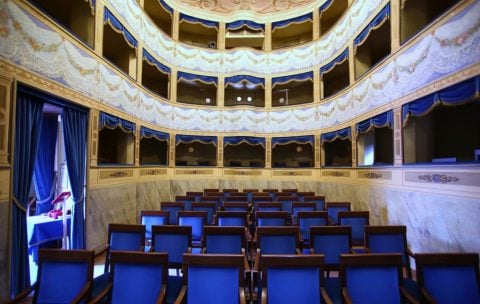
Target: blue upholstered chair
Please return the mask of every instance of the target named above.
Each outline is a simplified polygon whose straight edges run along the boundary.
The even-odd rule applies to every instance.
[[[248,195],[247,193],[239,192],[237,193],[232,193],[228,196],[224,196],[224,204],[227,202],[244,202],[248,203],[249,201]]]
[[[326,203],[326,211],[328,212],[329,218],[329,224],[333,225],[337,225],[338,221],[338,217],[337,216],[339,211],[351,211],[351,203],[349,202],[328,202],[330,203]]]
[[[165,211],[169,211],[169,224],[172,225],[177,225],[178,223],[178,212],[180,211],[184,211],[185,209],[185,202],[162,202],[160,208]],[[191,209],[191,205],[190,203],[190,207]]]
[[[369,225],[369,211],[342,211],[338,213],[338,225],[343,226],[352,226],[352,246],[358,246],[365,247],[365,226]]]
[[[234,255],[210,254],[184,254],[183,260],[184,262],[184,285],[175,303],[216,304],[223,304],[227,303],[231,304],[242,303],[246,303],[244,287],[244,258],[242,254]]]
[[[79,250],[42,249],[39,250],[38,276],[36,283],[30,288],[19,294],[11,303],[19,303],[23,299],[30,295],[33,290],[33,303],[86,303],[90,299],[91,293],[93,273],[94,251]]]
[[[436,303],[440,304],[447,303],[456,303],[469,304],[480,303],[480,286],[479,257],[478,253],[424,253],[415,255],[418,285],[419,285],[422,302],[427,303]]]
[[[255,226],[257,227],[268,226],[286,226],[289,224],[290,220],[290,215],[288,212],[282,211],[259,211],[255,213]]]
[[[317,226],[324,226],[328,225],[328,215],[326,211],[311,211],[307,212],[303,211],[302,212],[298,212],[297,217],[297,221],[296,223],[300,231],[301,241],[303,245],[303,248],[310,248],[309,243],[310,245],[310,227]]]
[[[246,201],[226,201],[223,203],[222,210],[223,211],[242,211],[249,212],[250,210],[250,206],[248,202]]]
[[[111,253],[111,263],[112,267],[109,286],[96,298],[91,302],[96,303],[106,295],[109,303],[117,304],[124,303],[164,303],[167,289],[168,259],[167,253],[139,252],[116,251]]]
[[[202,251],[203,253],[222,254],[245,254],[246,245],[245,228],[244,226],[204,226],[204,246]]]
[[[260,189],[255,189],[251,188],[249,189],[244,189],[243,188],[242,193],[246,193],[247,195],[248,202],[252,202],[253,193],[257,193],[259,190]]]
[[[178,222],[180,226],[192,226],[192,248],[202,248],[203,226],[207,223],[208,211],[178,211]]]
[[[248,213],[245,211],[217,211],[217,212],[214,219],[214,224],[218,226],[238,226],[247,227],[248,225]]]
[[[109,271],[110,257],[112,251],[143,251],[145,243],[145,234],[146,230],[144,225],[120,224],[109,224],[108,229],[108,240],[106,256],[105,261],[105,273]]]
[[[326,291],[323,286],[323,255],[263,255],[261,264],[262,278],[262,284],[261,303],[287,304],[294,303],[332,303]]]
[[[299,235],[299,231],[298,227],[292,226],[285,226],[271,227],[273,226],[265,227],[259,226],[256,230],[255,239],[256,243],[257,253],[264,254],[296,254],[300,253]]]
[[[275,198],[267,193],[260,192],[258,193],[252,193],[252,196],[251,201],[254,205],[257,202],[274,202],[275,200]]]
[[[168,269],[176,269],[176,274],[168,275],[167,294],[167,303],[173,303],[180,292],[182,284],[182,278],[180,275],[180,269],[182,268],[183,260],[183,254],[192,252],[191,244],[192,226],[165,225],[167,226],[153,226],[152,231],[152,247],[154,252],[166,252],[168,255]]]
[[[351,253],[352,242],[351,241],[351,227],[347,226],[343,227],[339,226],[314,226],[310,228],[310,247],[311,253],[320,254],[324,255],[325,270],[330,271],[338,271],[340,264],[340,254],[346,254]]]
[[[315,192],[308,192],[302,191],[300,192],[301,191],[297,192],[297,196],[299,197],[299,202],[306,202],[305,199],[305,197],[310,197],[315,196]]]
[[[256,202],[254,206],[255,211],[282,211],[282,204],[278,202]]]
[[[216,205],[216,210],[218,210],[223,204],[223,193],[219,192],[214,196],[203,195],[205,196],[200,197],[199,202],[214,202]]]
[[[207,218],[205,224],[208,225],[212,225],[214,220],[214,216],[217,210],[218,206],[216,202],[196,202],[192,203],[192,211],[206,211],[207,213]]]
[[[192,209],[191,210],[192,203],[196,201],[196,198],[193,196],[175,196],[175,202],[179,202],[184,204],[184,209],[181,211],[191,211]]]
[[[315,211],[316,209],[316,204],[314,203],[306,202],[293,202],[292,205],[292,224],[296,224],[297,222],[298,211],[299,212],[304,212]]]
[[[169,225],[170,211],[160,210],[151,211],[143,210],[140,213],[140,221],[139,221],[141,225],[145,225],[146,233],[146,240],[147,242],[151,241],[152,230],[152,226],[155,225]]]
[[[297,196],[293,196],[293,194],[292,192],[290,196],[277,196],[277,201],[281,203],[282,205],[282,211],[285,211],[289,213],[290,214],[292,214],[292,204],[299,201],[299,199]]]
[[[303,199],[304,202],[312,202],[316,203],[316,210],[318,211],[322,211],[326,210],[325,201],[325,196],[318,196],[312,195],[314,196],[305,196]]]
[[[402,273],[402,256],[398,253],[393,254],[342,254],[340,257],[340,272],[342,291],[342,295],[344,303],[373,304],[382,304],[387,303],[391,304],[408,302],[416,303],[416,301],[406,290],[403,286]]]

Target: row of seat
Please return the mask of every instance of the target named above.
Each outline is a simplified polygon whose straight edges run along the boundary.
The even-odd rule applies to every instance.
[[[341,254],[340,259],[339,295],[331,295],[328,279],[324,277],[325,258],[323,254],[301,255],[266,255],[262,256],[261,279],[259,291],[259,302],[279,304],[284,303],[358,303],[419,303],[419,299],[424,303],[480,303],[479,255],[475,253],[432,253],[416,254],[418,284],[415,289],[419,296],[415,298],[404,285],[402,278],[402,258],[400,254]],[[101,303],[168,303],[168,253],[115,251],[111,253],[112,267],[106,287],[91,299],[95,284],[93,280],[93,251],[47,249],[41,249],[39,255],[39,265],[38,280],[34,287],[33,303]],[[243,257],[235,254],[193,254],[185,253],[183,257],[183,271],[182,286],[174,303],[214,303],[247,303]]]

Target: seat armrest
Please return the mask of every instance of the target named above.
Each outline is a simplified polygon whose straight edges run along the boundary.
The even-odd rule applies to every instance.
[[[78,295],[73,299],[71,303],[79,303],[83,300],[87,299],[88,296],[89,298],[89,293],[91,289],[92,285],[92,282],[87,282]]]
[[[333,303],[328,294],[325,288],[323,287],[320,288],[322,298],[324,302],[324,303],[329,304],[333,304]]]
[[[240,304],[246,304],[246,299],[245,292],[243,288],[240,288],[239,291],[239,296]]]
[[[261,249],[257,249],[256,254],[256,256],[255,261],[253,266],[254,266],[252,271],[258,272],[259,270],[260,264],[259,266],[260,260],[260,255],[261,257],[260,250]]]
[[[414,304],[419,304],[419,300],[415,299],[415,297],[408,292],[403,286],[400,286],[400,289],[401,293],[408,302]]]
[[[435,303],[435,300],[433,298],[427,291],[424,287],[421,287],[420,290],[421,296],[423,296],[427,301],[427,303]]]
[[[157,304],[160,304],[165,303],[166,299],[166,284],[162,284],[162,285],[159,296],[158,296],[157,300]]]
[[[345,304],[353,304],[351,297],[349,296],[348,289],[346,287],[342,287],[342,296]]]
[[[33,285],[21,291],[21,292],[8,302],[7,302],[8,304],[12,303],[17,303],[28,296],[37,288],[38,282]]]
[[[112,290],[112,286],[113,286],[111,282],[109,282],[105,288],[94,298],[88,303],[90,304],[101,303],[105,296],[107,296],[110,291]]]
[[[267,293],[266,288],[262,288],[261,297],[262,297],[261,300],[261,304],[267,304]]]
[[[185,303],[186,297],[187,286],[182,286],[182,288],[174,303],[175,304],[180,304]]]

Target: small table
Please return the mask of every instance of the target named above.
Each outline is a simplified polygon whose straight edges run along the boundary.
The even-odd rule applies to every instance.
[[[35,262],[37,262],[37,257],[39,245],[46,242],[63,238],[63,221],[62,216],[56,219],[49,217],[45,215],[39,215],[37,216],[33,216],[27,217],[27,238],[29,250],[33,255]],[[67,229],[67,238],[70,234],[71,216],[67,215],[66,221]]]

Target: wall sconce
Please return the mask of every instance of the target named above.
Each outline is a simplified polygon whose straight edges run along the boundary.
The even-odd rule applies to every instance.
[[[296,151],[299,152],[297,153],[302,152],[303,148],[301,146],[297,146]]]
[[[194,152],[194,148],[193,147],[189,147],[188,146],[187,151],[190,153]]]

